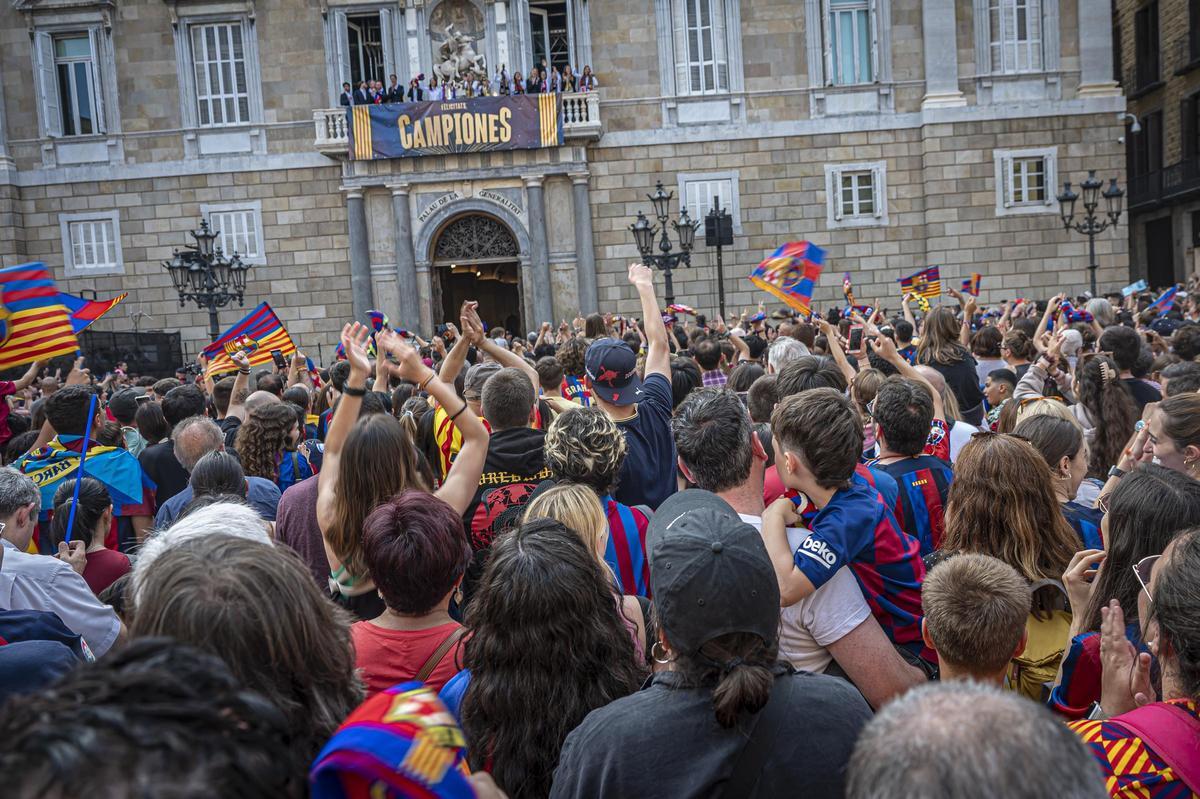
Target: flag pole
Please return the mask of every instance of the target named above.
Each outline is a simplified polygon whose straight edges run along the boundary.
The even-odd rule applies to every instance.
[[[81,482],[84,475],[84,468],[91,431],[95,416],[97,396],[92,392],[89,404],[88,418],[86,423],[83,447],[80,458],[73,494],[72,504],[66,529],[65,541],[70,542],[72,535],[73,525],[75,521]]]

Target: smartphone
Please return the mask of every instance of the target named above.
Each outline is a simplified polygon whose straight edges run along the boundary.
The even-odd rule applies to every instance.
[[[287,361],[280,350],[271,350],[270,353],[275,366],[281,369],[286,369],[288,365]]]
[[[864,326],[860,324],[854,324],[850,327],[849,336],[849,347],[850,351],[856,351],[861,350],[863,341],[863,334]]]

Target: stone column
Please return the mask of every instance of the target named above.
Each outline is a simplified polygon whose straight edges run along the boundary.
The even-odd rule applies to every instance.
[[[361,322],[367,322],[367,313],[373,305],[373,294],[370,269],[369,241],[363,190],[357,187],[349,188],[343,187],[347,201],[351,286],[354,318]]]
[[[409,183],[390,185],[395,223],[396,274],[399,298],[398,313],[398,324],[406,328],[419,328],[420,308],[415,258],[412,237],[409,198]]]
[[[574,232],[575,239],[578,298],[580,313],[584,315],[599,311],[599,307],[592,225],[588,188],[589,175],[585,173],[571,173],[573,188]]]
[[[1080,84],[1078,90],[1078,96],[1118,96],[1121,92],[1114,78],[1111,6],[1109,0],[1078,0],[1077,11],[1080,58]]]
[[[15,170],[15,163],[8,151],[7,146],[7,132],[5,102],[5,97],[3,88],[2,73],[0,73],[0,172],[8,170]]]
[[[922,0],[923,45],[926,92],[922,104],[922,109],[964,106],[966,101],[958,85],[958,73],[955,10],[955,0]]]
[[[530,236],[530,256],[532,280],[525,284],[526,291],[531,291],[534,320],[528,320],[528,327],[535,330],[542,322],[553,321],[553,311],[551,295],[551,279],[548,258],[548,240],[546,226],[543,180],[542,176],[527,176],[523,178],[526,189],[528,220]]]

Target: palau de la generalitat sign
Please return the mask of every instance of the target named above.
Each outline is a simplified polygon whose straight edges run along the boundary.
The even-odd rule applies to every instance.
[[[557,146],[563,143],[561,104],[556,94],[536,94],[500,97],[481,97],[458,100],[352,106],[349,110],[351,160],[366,160],[514,149],[532,149]]]

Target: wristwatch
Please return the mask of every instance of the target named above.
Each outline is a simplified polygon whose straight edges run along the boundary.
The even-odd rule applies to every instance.
[[[1126,475],[1126,471],[1115,465],[1110,468],[1107,474],[1108,478],[1121,478]]]

